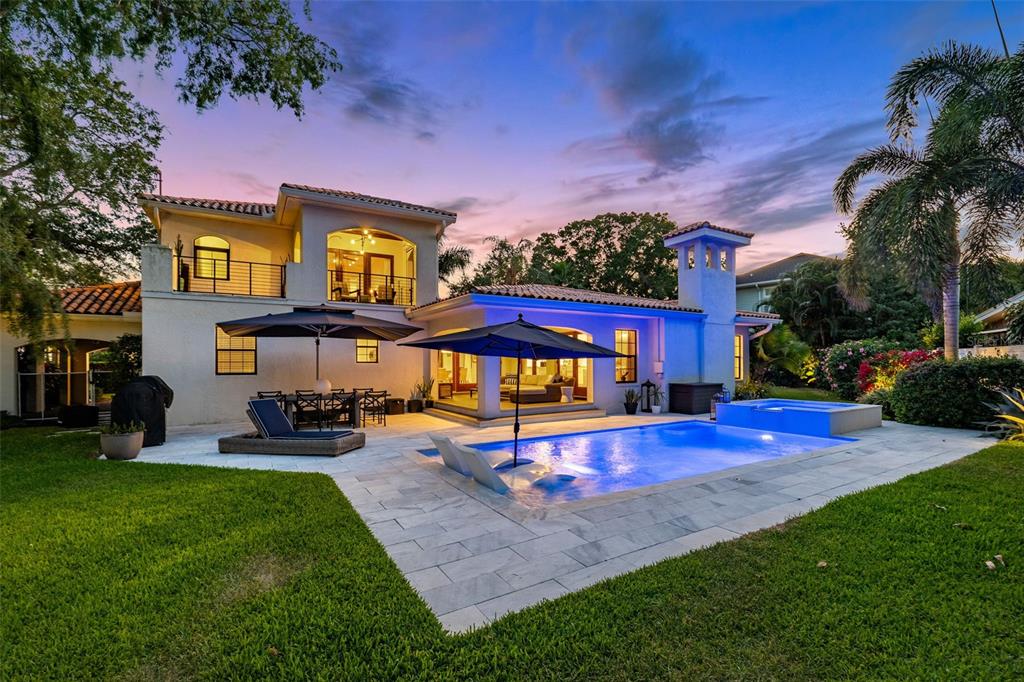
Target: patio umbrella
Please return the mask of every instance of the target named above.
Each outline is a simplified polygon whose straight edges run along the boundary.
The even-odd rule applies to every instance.
[[[515,321],[412,341],[402,342],[398,345],[410,346],[485,356],[514,357],[517,361],[515,392],[514,449],[513,466],[517,466],[519,421],[520,379],[519,366],[521,359],[551,359],[621,357],[620,353],[529,323],[519,314]]]
[[[421,328],[387,320],[356,314],[353,310],[330,307],[325,304],[320,306],[295,307],[292,312],[272,314],[223,322],[216,325],[229,336],[260,337],[315,337],[316,353],[316,380],[320,382],[319,363],[320,338],[369,339],[395,341],[416,332]]]

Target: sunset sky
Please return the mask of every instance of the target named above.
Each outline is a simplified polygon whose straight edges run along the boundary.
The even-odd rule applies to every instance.
[[[312,21],[301,24],[335,46],[345,67],[320,93],[309,93],[303,120],[264,103],[226,101],[202,115],[176,101],[173,70],[160,78],[138,65],[123,75],[145,103],[159,111],[168,133],[159,155],[166,194],[273,202],[280,182],[306,183],[450,208],[460,215],[449,236],[478,250],[484,236],[530,237],[606,211],[664,211],[681,224],[701,219],[758,233],[740,256],[741,269],[801,251],[830,254],[843,250],[831,204],[831,186],[837,174],[860,150],[885,141],[883,99],[889,77],[901,64],[949,38],[1001,49],[989,0],[967,3],[917,3],[511,4],[429,3],[365,5],[313,2]],[[1024,3],[997,2],[1010,47],[1024,39]]]

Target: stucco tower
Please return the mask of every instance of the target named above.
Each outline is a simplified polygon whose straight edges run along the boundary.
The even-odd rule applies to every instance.
[[[723,383],[730,390],[734,389],[733,369],[736,326],[736,291],[735,250],[750,244],[753,234],[716,226],[705,221],[681,227],[665,237],[665,245],[676,250],[678,254],[678,298],[682,306],[702,309],[706,317],[704,324],[703,343],[698,345],[702,381]]]

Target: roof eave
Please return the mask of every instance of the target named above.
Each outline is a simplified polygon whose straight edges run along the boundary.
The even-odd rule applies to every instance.
[[[446,226],[456,222],[458,215],[416,209],[409,207],[391,206],[348,197],[343,197],[317,192],[282,186],[279,191],[280,195],[278,202],[279,209],[283,210],[285,200],[289,197],[304,201],[331,206],[339,206],[373,214],[405,217],[435,224],[442,223]]]

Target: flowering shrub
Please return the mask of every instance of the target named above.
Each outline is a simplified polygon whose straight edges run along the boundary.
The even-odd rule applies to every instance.
[[[941,357],[942,351],[937,349],[933,350],[915,349],[917,350],[892,350],[876,354],[862,361],[858,367],[857,378],[857,384],[861,393],[867,393],[879,389],[890,389],[895,385],[896,379],[901,373],[914,364]]]
[[[898,348],[897,343],[879,339],[868,339],[860,341],[849,341],[837,344],[823,351],[821,363],[821,379],[828,388],[836,393],[844,400],[855,400],[860,393],[860,388],[857,380],[861,362],[881,353]]]

